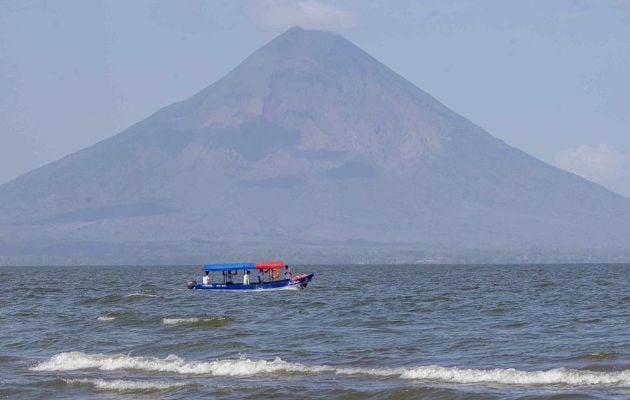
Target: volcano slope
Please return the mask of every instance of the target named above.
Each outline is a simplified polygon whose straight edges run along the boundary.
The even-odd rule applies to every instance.
[[[330,251],[344,246],[386,250],[391,244],[425,249],[525,249],[533,246],[564,249],[569,252],[579,249],[627,249],[630,230],[630,201],[589,181],[546,164],[502,142],[449,109],[341,36],[293,27],[252,54],[226,76],[190,98],[166,107],[113,137],[0,185],[0,256],[7,260],[77,260],[81,262],[154,262],[160,260],[191,262],[204,257],[256,257],[262,254],[298,254],[300,246],[317,246],[310,261],[326,261]]]

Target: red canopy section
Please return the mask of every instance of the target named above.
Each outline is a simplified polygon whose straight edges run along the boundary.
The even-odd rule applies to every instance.
[[[285,265],[284,261],[280,260],[275,260],[277,261],[269,261],[255,262],[254,264],[256,269],[270,269],[281,268]]]

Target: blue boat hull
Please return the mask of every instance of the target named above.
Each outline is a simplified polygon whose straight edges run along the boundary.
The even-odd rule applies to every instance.
[[[298,279],[285,280],[281,280],[269,282],[257,283],[247,285],[238,283],[231,284],[213,283],[207,285],[201,284],[197,284],[192,287],[192,289],[210,290],[275,290],[298,289],[304,289],[312,279],[315,274],[312,273]]]

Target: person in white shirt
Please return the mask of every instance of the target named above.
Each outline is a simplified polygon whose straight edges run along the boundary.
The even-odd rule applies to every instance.
[[[206,285],[210,284],[210,279],[209,272],[207,271],[205,271],[205,276],[204,274],[203,279],[202,281],[204,285]]]
[[[285,265],[285,267],[284,276],[285,280],[290,280],[292,276],[291,272],[288,265]]]
[[[250,283],[250,272],[248,269],[244,275],[243,280],[243,284],[245,285],[249,285]]]

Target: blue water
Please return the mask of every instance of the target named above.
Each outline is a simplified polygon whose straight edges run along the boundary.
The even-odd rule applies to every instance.
[[[22,267],[0,268],[0,398],[120,398],[333,399],[630,399],[630,265],[618,265],[370,266],[294,266],[294,272],[315,272],[315,278],[306,290],[234,293],[187,290],[185,280],[200,276],[199,267]]]

